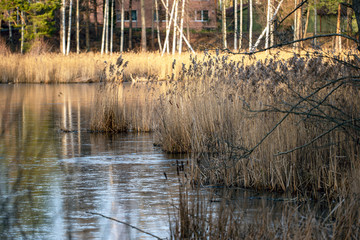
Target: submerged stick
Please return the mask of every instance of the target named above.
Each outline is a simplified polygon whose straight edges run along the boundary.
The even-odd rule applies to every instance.
[[[125,225],[135,229],[141,232],[151,236],[157,239],[161,240],[163,239],[150,233],[136,227],[130,224],[119,220],[111,217],[106,216],[102,214],[93,212],[86,212],[86,213],[94,215],[97,215],[108,219]]]

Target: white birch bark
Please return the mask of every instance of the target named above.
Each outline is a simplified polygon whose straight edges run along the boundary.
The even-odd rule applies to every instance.
[[[239,51],[241,50],[242,46],[243,30],[243,0],[240,0],[240,21],[239,26],[240,24],[239,37]]]
[[[120,50],[121,54],[123,52],[124,40],[124,0],[121,0],[121,25],[120,46]],[[131,10],[129,10],[129,21],[132,17],[131,14]]]
[[[268,48],[269,46],[269,40],[270,24],[270,12],[271,4],[271,0],[268,0],[267,11],[267,22],[266,33],[265,48]]]
[[[107,1],[105,1],[104,11],[103,22],[103,26],[102,39],[101,52],[101,56],[104,52],[105,42],[106,26],[106,21],[107,5]]]
[[[237,50],[237,46],[238,34],[238,26],[237,11],[238,13],[237,4],[237,0],[234,0],[234,50]]]
[[[169,27],[170,22],[169,21],[169,0],[166,0],[166,6],[165,4],[166,14],[165,18],[166,24],[166,32]],[[169,48],[167,48],[167,54],[169,54]],[[169,42],[163,44],[167,44],[167,46],[169,46]],[[169,41],[169,40],[167,37],[165,41]],[[165,45],[164,46],[165,48]]]
[[[114,0],[111,0],[111,22],[110,37],[110,53],[112,56],[113,50],[113,36],[114,20]]]
[[[109,50],[109,8],[110,8],[109,4],[109,0],[106,0],[106,5],[107,5],[106,9],[107,9],[105,16],[106,16],[105,29],[105,53],[108,54]]]
[[[80,52],[80,38],[79,34],[80,30],[80,26],[79,11],[79,0],[76,0],[76,50],[78,55]]]
[[[269,26],[266,26],[265,28],[259,37],[254,45],[250,50],[252,52],[257,48],[261,40],[265,34]],[[281,0],[278,5],[271,19],[270,18],[271,23],[274,19],[280,8],[280,7],[284,0]]]
[[[158,4],[157,0],[155,0],[155,8],[156,20],[157,20],[156,22],[157,34],[159,49],[160,52],[162,52],[162,46],[160,36],[160,32],[159,21],[160,23],[158,8]]]
[[[185,6],[186,0],[182,0],[182,7],[181,14],[180,27],[179,42],[179,55],[181,55],[182,49],[182,38],[181,33],[183,33],[184,16],[185,12]]]
[[[177,40],[176,33],[177,22],[178,6],[178,0],[175,0],[175,15],[173,21],[174,25],[172,26],[174,26],[173,31],[173,36],[172,51],[172,55],[174,55],[176,50],[176,38]]]
[[[72,4],[73,0],[70,0],[69,9],[69,18],[68,25],[69,23],[68,29],[67,44],[67,48],[66,55],[68,55],[70,51],[71,35],[71,24],[72,8]]]
[[[317,34],[317,0],[314,0],[314,36],[318,35]],[[314,44],[315,47],[317,44],[317,40],[315,37],[313,42]]]
[[[253,23],[253,4],[252,0],[249,0],[249,16],[250,20],[249,27],[249,51],[253,50],[252,49],[252,39]]]
[[[61,29],[61,34],[62,48],[62,52],[65,56],[66,52],[66,16],[65,12],[66,6],[66,0],[62,0],[61,13],[62,20]]]
[[[167,25],[166,34],[163,50],[162,55],[166,52],[165,51],[166,49],[168,53],[169,51],[169,37],[171,25],[171,23],[173,19],[174,11],[176,3],[175,2],[176,0],[173,3],[172,9],[171,11],[169,24]],[[167,10],[168,13],[168,8],[166,8]]]
[[[24,13],[25,12],[21,11],[21,54],[25,53],[24,52],[24,33],[25,29],[24,28],[25,24]]]
[[[294,14],[294,25],[293,30],[294,28],[294,33],[293,40],[296,41],[297,39],[297,29],[298,31],[297,17],[298,11],[296,10]],[[294,49],[296,49],[298,45],[297,43],[294,43],[293,46]],[[295,1],[295,8],[297,5],[297,0],[293,0]]]

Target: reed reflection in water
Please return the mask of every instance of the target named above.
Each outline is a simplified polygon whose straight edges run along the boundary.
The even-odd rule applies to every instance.
[[[168,237],[168,209],[173,198],[177,198],[177,185],[175,159],[165,155],[152,145],[152,134],[121,134],[113,135],[91,134],[86,131],[89,125],[90,109],[96,90],[96,85],[1,85],[0,90],[0,164],[0,204],[1,209],[0,234],[2,239],[26,238],[49,239],[65,238],[86,239],[130,239],[147,238],[147,235],[123,225],[98,216],[92,215],[86,212],[95,212],[124,221],[161,237]],[[166,171],[168,179],[163,176]]]

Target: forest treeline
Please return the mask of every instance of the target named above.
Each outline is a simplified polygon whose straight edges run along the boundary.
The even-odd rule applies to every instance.
[[[126,0],[91,0],[0,0],[0,39],[6,40],[6,44],[14,50],[23,53],[27,51],[36,43],[45,39],[53,44],[53,51],[68,54],[72,51],[79,53],[83,51],[101,51],[101,53],[111,53],[116,49],[121,52],[127,50],[139,49],[143,51],[155,50],[164,53],[172,49],[173,54],[177,51],[181,52],[184,48],[194,51],[190,40],[192,31],[186,21],[191,21],[188,16],[193,12],[189,4],[189,0]],[[218,32],[221,37],[221,42],[216,47],[233,51],[245,51],[252,52],[260,48],[267,48],[291,42],[294,47],[298,48],[303,46],[301,39],[310,38],[313,46],[317,45],[319,13],[337,16],[336,25],[336,32],[330,33],[336,39],[333,43],[333,47],[342,50],[342,39],[347,39],[345,44],[359,45],[358,28],[353,27],[353,22],[359,25],[360,21],[360,2],[356,0],[269,0],[265,1],[245,0],[218,0],[214,6],[217,20],[217,27],[211,31]],[[140,24],[133,25],[131,16],[126,20],[126,13],[131,12],[133,1],[140,1],[140,12],[144,13],[151,8],[154,18],[148,19],[141,13]],[[166,28],[160,28],[157,20],[161,14],[165,14]],[[254,29],[254,21],[261,25],[261,31]],[[312,30],[309,31],[309,18],[313,19]],[[151,28],[147,27],[146,21],[151,21]],[[245,19],[247,23],[247,29],[243,29]],[[247,12],[246,20],[244,14],[245,7]],[[130,22],[125,29],[125,21]],[[307,32],[311,32],[312,36],[306,36]],[[286,38],[280,37],[285,34]]]

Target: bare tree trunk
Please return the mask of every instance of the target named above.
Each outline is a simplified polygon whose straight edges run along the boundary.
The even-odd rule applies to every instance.
[[[274,19],[270,21],[270,46],[273,46],[274,44],[274,20],[276,19]],[[274,5],[273,0],[269,0],[271,1],[270,16],[274,16]]]
[[[339,2],[338,7],[338,11],[337,24],[336,33],[339,34],[341,33],[341,5]],[[341,38],[342,37],[338,36],[336,38],[336,50],[340,52],[342,49]]]
[[[155,50],[155,42],[154,27],[155,29],[154,20],[154,8],[155,0],[152,1],[151,11],[152,15],[151,16],[151,49],[154,50]]]
[[[73,0],[70,0],[69,9],[69,18],[68,25],[69,23],[68,29],[68,33],[67,46],[67,50],[66,54],[68,55],[70,51],[71,35],[71,24],[72,8],[72,4]]]
[[[60,48],[63,54],[65,55],[66,53],[66,15],[65,11],[66,7],[66,0],[62,0],[61,13],[61,21],[60,34],[61,38],[60,43]]]
[[[128,41],[129,49],[132,49],[132,0],[129,0],[129,39]],[[124,19],[122,19],[122,22],[124,22]],[[123,16],[123,13],[122,14]]]
[[[222,11],[222,38],[223,42],[222,40],[223,49],[227,49],[227,43],[226,34],[227,36],[226,29],[226,8],[225,1],[223,0],[221,5]]]
[[[297,25],[298,16],[297,18],[298,11],[295,11],[294,16],[294,41],[298,40],[297,39],[298,33],[297,35],[298,28],[298,23]],[[293,45],[294,49],[297,49],[298,47],[298,43],[294,43]],[[297,0],[295,0],[294,5],[296,9],[297,6]]]
[[[86,42],[86,50],[89,51],[90,49],[90,17],[89,0],[85,0],[86,2],[85,19],[85,26]]]
[[[298,17],[297,22],[297,39],[301,39],[302,37],[302,7],[301,7],[297,10],[298,14],[297,12],[297,19]],[[298,46],[299,47],[303,47],[303,42],[300,42]],[[298,50],[300,50],[299,48]]]
[[[146,52],[147,51],[147,47],[146,30],[145,11],[145,5],[144,0],[140,0],[141,8],[141,50],[142,52]]]
[[[12,31],[11,22],[9,19],[8,23],[9,33],[9,39],[12,44]],[[10,11],[9,14],[10,16]]]
[[[317,0],[314,0],[314,36],[318,35],[317,34]],[[314,48],[317,44],[317,40],[315,37],[313,42],[314,46]]]
[[[249,51],[251,51],[252,47],[252,39],[253,23],[253,4],[252,0],[249,0],[249,15],[250,19],[249,30]]]
[[[182,40],[183,26],[184,22],[185,6],[186,0],[182,0],[182,7],[181,14],[180,27],[179,42],[179,55],[181,55],[182,49]]]
[[[169,19],[168,17],[169,13],[169,0],[166,0],[166,18],[165,16],[166,24],[166,32],[169,27],[170,30],[170,26],[169,26],[171,21],[171,19],[169,23]],[[169,40],[170,39],[166,38],[167,44],[166,42],[167,46],[167,54],[169,54]],[[165,49],[165,44],[164,47]]]
[[[120,42],[120,53],[122,53],[124,49],[124,0],[121,0],[121,25]],[[132,19],[131,12],[131,10],[129,10],[129,22],[131,21],[130,19]],[[129,35],[129,47],[131,47],[131,39]],[[130,36],[130,31],[131,27],[129,25],[129,34]],[[131,0],[130,1],[131,3]]]
[[[352,22],[351,24],[352,14],[352,9],[348,7],[347,10],[347,33],[350,37],[351,33],[351,26]],[[349,50],[350,47],[350,42],[348,38],[346,41],[346,45]],[[349,4],[350,4],[350,0],[349,0]]]
[[[169,37],[171,25],[172,19],[173,21],[173,17],[175,6],[175,2],[173,2],[172,10],[171,11],[170,16],[170,20],[168,25],[167,25],[165,41],[164,40],[164,45],[162,55],[164,54],[167,49],[167,52],[169,52]],[[168,8],[166,6],[166,12],[168,12]]]
[[[97,39],[98,33],[98,23],[97,10],[98,6],[97,4],[97,0],[93,0],[94,12],[94,19],[95,31],[95,35]]]
[[[243,0],[240,0],[240,21],[239,26],[240,24],[239,41],[239,51],[241,50],[242,46],[243,30]]]
[[[237,11],[238,13],[237,4],[237,0],[234,0],[234,50],[237,50],[237,46],[238,34],[238,26]]]
[[[162,48],[160,36],[160,32],[159,21],[160,23],[158,8],[158,4],[157,0],[155,0],[155,10],[156,20],[157,20],[156,22],[157,34],[159,49],[160,52],[162,52]]]
[[[172,55],[174,55],[176,50],[176,38],[177,40],[176,35],[177,20],[178,6],[178,0],[175,0],[174,5],[175,3],[175,15],[173,20],[174,24],[173,32],[173,36],[172,51]]]
[[[305,28],[303,33],[303,37],[306,38],[308,27],[310,12],[310,6],[308,6],[306,19]]]
[[[80,15],[79,4],[79,0],[76,0],[76,44],[77,54],[81,53],[80,52],[80,36],[79,31],[80,33],[80,18],[79,13]]]
[[[270,14],[271,2],[272,1],[268,0],[267,7],[267,28],[266,33],[265,46],[266,50],[269,46],[269,41],[270,25]]]
[[[104,26],[105,24],[105,54],[108,54],[109,50],[109,6],[110,8],[109,4],[109,0],[106,0],[106,6],[105,21]]]
[[[101,56],[104,52],[105,42],[106,26],[106,20],[107,6],[108,8],[107,4],[107,0],[105,2],[104,10],[103,25],[102,39],[101,52]]]
[[[21,11],[21,54],[25,53],[24,52],[24,33],[25,29],[24,28],[25,24],[24,13],[25,12]]]
[[[114,0],[111,0],[111,23],[110,38],[110,53],[112,56],[113,50],[113,37],[114,21]]]

